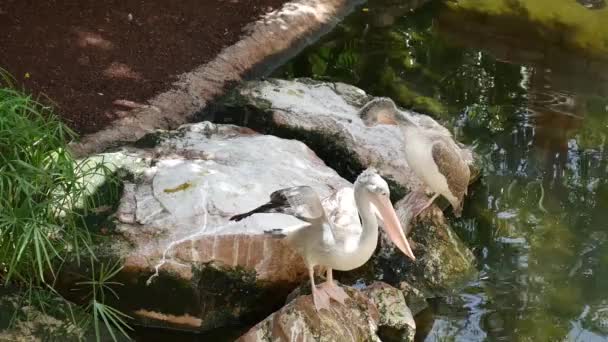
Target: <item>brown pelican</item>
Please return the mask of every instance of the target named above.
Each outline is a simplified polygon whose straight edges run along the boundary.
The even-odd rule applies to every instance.
[[[377,245],[378,237],[378,216],[382,219],[384,228],[395,245],[412,260],[416,259],[404,234],[389,197],[389,189],[387,184],[374,169],[366,169],[357,179],[353,188],[342,188],[324,201],[328,210],[325,209],[316,192],[310,186],[300,186],[277,190],[270,195],[270,202],[246,213],[233,216],[231,220],[239,221],[256,213],[281,213],[291,215],[308,223],[304,227],[287,234],[286,239],[300,254],[308,267],[314,303],[317,310],[324,308],[329,309],[330,297],[342,304],[348,296],[333,280],[332,270],[348,271],[363,265],[372,255]],[[317,288],[314,282],[314,266],[326,267],[326,281]]]
[[[360,117],[367,126],[382,124],[398,125],[402,130],[405,141],[405,159],[412,170],[434,193],[430,200],[415,210],[415,217],[434,202],[433,201],[440,195],[444,196],[450,203],[453,209],[455,216],[459,217],[462,211],[463,199],[466,194],[470,177],[470,168],[462,156],[459,148],[448,131],[444,129],[430,129],[416,123],[405,113],[397,109],[395,104],[390,98],[377,98],[366,104],[360,111]],[[435,123],[429,123],[429,125],[438,125]]]

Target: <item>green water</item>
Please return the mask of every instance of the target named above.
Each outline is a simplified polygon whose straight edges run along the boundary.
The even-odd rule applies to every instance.
[[[412,12],[408,1],[373,0],[349,17],[332,32],[275,73],[279,77],[311,77],[354,84],[375,95],[392,97],[403,107],[430,114],[450,128],[461,142],[474,145],[485,161],[481,181],[473,186],[465,205],[465,216],[459,220],[452,219],[453,225],[477,256],[481,276],[456,295],[432,301],[431,309],[417,317],[419,325],[418,339],[430,341],[603,341],[608,339],[608,62],[588,58],[598,52],[566,44],[576,40],[577,31],[568,26],[539,27],[542,23],[527,23],[525,18],[497,18],[465,15],[435,1]],[[606,15],[608,9],[588,10],[583,20]]]

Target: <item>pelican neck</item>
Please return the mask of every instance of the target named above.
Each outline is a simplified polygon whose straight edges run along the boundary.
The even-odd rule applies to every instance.
[[[361,185],[356,184],[355,189],[355,199],[359,215],[361,219],[362,227],[362,232],[360,237],[361,245],[367,244],[364,242],[373,242],[374,246],[377,242],[378,236],[378,220],[375,213],[372,209],[372,204],[367,190],[363,189]]]

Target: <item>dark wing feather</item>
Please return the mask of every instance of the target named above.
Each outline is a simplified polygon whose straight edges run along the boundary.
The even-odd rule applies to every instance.
[[[446,142],[441,139],[435,141],[432,148],[432,155],[440,173],[444,175],[447,181],[449,189],[458,200],[458,205],[452,204],[456,214],[459,215],[462,208],[463,197],[467,192],[468,185],[470,180],[470,170],[468,165],[463,159],[459,148],[454,144],[450,142]]]
[[[325,213],[317,193],[310,186],[300,186],[277,190],[270,195],[270,202],[267,203],[246,213],[233,216],[230,220],[239,221],[256,213],[281,213],[291,215],[306,222],[310,222],[325,217]]]

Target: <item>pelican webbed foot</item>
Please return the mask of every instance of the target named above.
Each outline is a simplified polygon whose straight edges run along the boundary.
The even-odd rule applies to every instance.
[[[309,266],[308,271],[309,269],[309,274],[311,286],[312,296],[313,301],[316,311],[318,312],[323,309],[329,310],[330,306],[330,296],[322,289],[316,287],[314,280],[314,270],[313,266]]]
[[[431,206],[434,201],[439,195],[438,193],[434,194],[429,200],[425,193],[421,192],[417,192],[412,194],[412,201],[415,205],[411,208],[414,215],[411,217],[414,218],[418,216],[425,210],[430,206]]]
[[[320,289],[326,293],[329,298],[333,299],[343,305],[346,299],[350,298],[346,292],[339,286],[334,282],[333,275],[333,271],[331,267],[326,267],[326,282],[319,285]]]
[[[314,287],[312,293],[313,301],[317,312],[321,311],[323,309],[329,310],[330,308],[330,299],[329,295],[325,290],[320,288]]]
[[[333,282],[328,281],[319,285],[319,290],[325,292],[329,298],[333,299],[341,304],[344,304],[346,299],[350,298],[346,292],[339,286]]]

